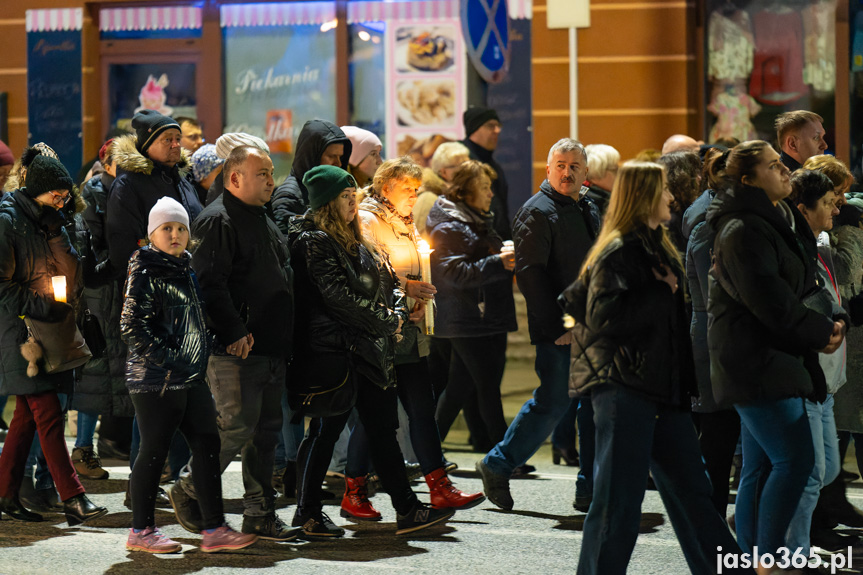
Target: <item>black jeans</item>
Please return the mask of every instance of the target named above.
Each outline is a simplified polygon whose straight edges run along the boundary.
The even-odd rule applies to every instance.
[[[361,375],[356,375],[358,388],[356,410],[369,438],[369,453],[373,464],[378,473],[385,491],[390,494],[393,506],[398,514],[406,514],[417,504],[417,498],[411,489],[406,474],[403,457],[396,439],[396,430],[398,426],[397,409],[397,396],[394,387],[384,390]],[[342,415],[328,418],[315,418],[311,420],[307,436],[301,444],[298,452],[297,505],[297,515],[304,518],[322,511],[322,484],[333,452],[333,448],[347,422],[350,412]]]
[[[502,440],[507,429],[502,407],[500,389],[506,361],[507,333],[502,333],[479,337],[450,338],[452,353],[448,384],[438,403],[436,416],[441,437],[445,437],[457,416],[475,389],[478,396],[478,405],[485,428],[492,445]]]
[[[729,480],[733,458],[740,434],[740,417],[734,409],[728,409],[710,413],[698,413],[699,431],[699,442],[707,473],[712,485],[711,501],[722,517],[725,517],[728,502],[729,490]]]
[[[404,407],[409,419],[409,428],[411,444],[417,456],[424,476],[444,466],[443,454],[440,443],[440,437],[435,419],[435,402],[426,358],[421,358],[419,362],[399,365],[395,367],[397,381],[396,392]],[[347,463],[345,472],[348,478],[365,476],[369,470],[369,439],[361,420],[354,428],[349,442]]]
[[[139,453],[132,470],[130,487],[133,513],[132,528],[143,529],[155,525],[155,499],[164,465],[175,432],[179,429],[191,448],[193,479],[203,519],[203,527],[208,529],[218,527],[224,523],[221,477],[218,455],[220,450],[219,432],[216,423],[215,405],[209,389],[204,383],[198,383],[187,389],[165,392],[163,396],[158,393],[139,393],[131,394],[141,438]]]

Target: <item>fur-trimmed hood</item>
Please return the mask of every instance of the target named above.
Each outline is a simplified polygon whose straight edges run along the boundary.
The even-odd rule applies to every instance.
[[[113,143],[114,149],[113,157],[116,167],[125,171],[150,175],[155,165],[151,159],[140,152],[136,146],[137,135],[131,134],[117,138]],[[181,177],[186,178],[191,170],[191,166],[190,157],[186,149],[182,149],[181,161],[176,165],[180,172]]]
[[[444,195],[449,188],[449,184],[435,172],[429,168],[423,168],[422,175],[422,185],[419,191],[419,194],[430,192],[438,196]]]

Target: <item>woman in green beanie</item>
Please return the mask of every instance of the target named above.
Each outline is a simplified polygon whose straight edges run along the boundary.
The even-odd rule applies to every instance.
[[[296,302],[295,330],[304,337],[295,337],[294,357],[305,357],[327,352],[351,358],[350,374],[357,388],[356,409],[369,437],[371,458],[397,513],[397,534],[408,533],[444,521],[453,515],[454,511],[433,509],[418,501],[407,480],[403,457],[396,440],[397,417],[393,354],[394,341],[408,317],[398,280],[389,263],[363,235],[357,214],[356,183],[352,176],[337,166],[321,165],[308,171],[302,180],[309,193],[310,210],[291,221],[289,235]],[[349,410],[341,415],[312,419],[298,454],[297,508],[292,525],[303,527],[306,537],[341,537],[345,530],[336,526],[322,510],[321,486],[336,442],[348,419]],[[291,377],[309,377],[308,373],[293,373]]]

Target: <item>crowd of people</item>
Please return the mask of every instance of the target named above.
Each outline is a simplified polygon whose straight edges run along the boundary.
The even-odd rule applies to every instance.
[[[856,540],[833,529],[838,525],[863,527],[863,514],[846,499],[841,462],[850,441],[862,437],[858,351],[851,327],[862,321],[863,203],[853,191],[850,169],[826,151],[821,117],[802,110],[777,117],[777,149],[763,141],[704,144],[681,134],[625,163],[612,146],[563,138],[549,149],[545,181],[509,220],[507,177],[493,156],[502,124],[493,109],[473,107],[464,112],[465,141],[441,144],[425,168],[407,156],[384,161],[379,137],[364,129],[311,119],[300,130],[290,176],[277,187],[267,142],[246,133],[228,133],[206,145],[197,121],[142,110],[132,118],[132,132],[112,134],[78,186],[47,142],[28,147],[18,159],[0,142],[0,178],[6,182],[0,208],[0,394],[17,397],[0,458],[0,513],[21,521],[42,521],[41,512],[63,512],[71,526],[109,513],[86,497],[81,481],[107,478],[100,458],[121,455],[128,435],[130,529],[126,546],[131,551],[172,554],[182,549],[155,525],[155,507],[170,505],[182,527],[201,536],[202,552],[242,550],[258,540],[334,539],[346,534],[323,510],[327,473],[345,478],[339,514],[353,521],[380,521],[369,494],[379,487],[390,496],[400,535],[426,529],[487,501],[507,511],[515,507],[508,481],[534,470],[527,462],[550,436],[555,463],[579,466],[573,507],[586,514],[579,574],[625,574],[638,534],[641,501],[649,484],[658,489],[692,573],[715,573],[717,551],[762,554],[753,567],[723,572],[772,573],[780,550],[843,549]],[[513,280],[524,298],[539,387],[507,426],[500,394],[509,334],[517,330]],[[91,357],[75,369],[56,369],[29,352],[49,348],[33,331],[36,322],[60,325],[70,319],[79,325]],[[461,411],[468,425],[484,493],[464,493],[455,486],[441,443]],[[237,456],[242,457],[243,525],[236,531],[224,521],[221,475]],[[78,410],[77,435],[71,456],[64,442],[64,411]],[[290,523],[275,513],[278,494],[297,500]],[[735,466],[739,481],[735,513],[726,519],[730,477]],[[409,482],[424,476],[430,503],[420,501]],[[52,279],[65,276],[67,297],[57,297]]]

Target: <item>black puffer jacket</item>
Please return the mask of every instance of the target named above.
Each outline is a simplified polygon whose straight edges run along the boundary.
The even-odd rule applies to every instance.
[[[504,268],[499,254],[503,241],[491,226],[491,219],[482,217],[461,202],[455,203],[441,196],[432,207],[427,220],[432,244],[435,248],[431,255],[432,277],[438,290],[435,300],[437,310],[435,332],[436,337],[474,337],[516,331],[517,326],[513,296],[512,273]]]
[[[581,265],[599,230],[600,216],[595,204],[586,196],[586,188],[582,188],[579,200],[557,193],[546,179],[537,193],[525,202],[516,215],[513,226],[513,234],[516,253],[515,273],[519,288],[526,300],[531,343],[552,343],[565,333],[557,300],[558,296],[577,279]]]
[[[80,264],[64,226],[65,220],[59,212],[50,208],[45,209],[19,190],[5,195],[0,205],[0,395],[19,395],[58,391],[69,392],[72,381],[72,371],[48,375],[41,370],[33,379],[26,375],[27,363],[21,355],[19,347],[27,338],[27,329],[21,316],[26,315],[38,320],[57,321],[70,306],[54,302],[51,277],[62,275],[67,277],[67,298],[74,305],[80,293]]]
[[[780,399],[810,395],[813,391],[812,379],[803,362],[807,354],[817,362],[815,351],[827,346],[832,332],[833,320],[806,307],[800,300],[820,289],[816,282],[814,236],[810,245],[804,243],[790,225],[809,227],[800,213],[785,200],[775,207],[760,188],[744,187],[719,192],[708,210],[707,221],[716,233],[708,308],[710,323],[708,329],[713,395],[720,407],[762,399]]]
[[[194,273],[190,267],[190,256],[187,251],[179,258],[145,246],[131,256],[125,288],[125,298],[121,321],[121,334],[130,351],[126,365],[126,384],[130,393],[160,392],[183,389],[206,381],[206,371],[209,349],[201,293]]]
[[[296,273],[297,316],[296,320],[297,332],[305,335],[301,343],[298,339],[296,353],[300,355],[305,350],[340,350],[353,352],[356,369],[375,383],[385,388],[395,383],[393,335],[401,318],[405,322],[409,321],[401,290],[393,288],[399,284],[389,265],[381,263],[360,244],[357,256],[351,255],[327,233],[317,228],[310,213],[292,219],[289,240]]]
[[[353,146],[340,127],[326,120],[314,119],[306,122],[297,138],[295,155],[290,174],[286,181],[275,189],[271,201],[273,218],[281,231],[288,236],[291,216],[304,214],[309,206],[308,192],[302,181],[306,172],[321,163],[321,156],[330,144],[343,144],[344,150],[341,160],[341,167],[346,170]]]
[[[187,159],[184,152],[183,160],[173,168],[154,162],[139,152],[135,146],[135,135],[129,135],[115,140],[116,151],[114,158],[117,169],[117,176],[109,192],[107,215],[107,242],[111,267],[115,277],[123,277],[127,270],[129,258],[133,252],[146,242],[147,234],[147,224],[150,210],[161,197],[170,197],[181,203],[189,214],[190,223],[195,220],[203,208],[195,190],[186,177]]]
[[[83,213],[83,218],[90,236],[90,249],[97,262],[102,262],[108,259],[108,245],[106,233],[106,217],[108,198],[108,193],[115,179],[105,171],[95,176],[83,184],[82,191],[82,197],[86,203],[86,207]]]
[[[688,409],[691,395],[697,391],[683,288],[673,294],[667,283],[656,279],[653,269],[659,270],[663,264],[673,271],[681,288],[684,278],[682,269],[666,257],[660,245],[661,232],[641,227],[610,244],[586,273],[562,294],[561,301],[566,311],[576,319],[570,375],[570,395],[580,395],[594,386],[612,383],[619,384],[653,401]]]
[[[506,240],[513,239],[513,234],[509,212],[508,193],[508,183],[502,167],[493,157],[493,150],[488,150],[467,138],[462,142],[469,150],[471,159],[480,161],[488,165],[495,171],[497,176],[492,183],[493,198],[492,199],[491,210],[493,214],[493,227],[499,236]]]
[[[207,206],[192,226],[192,236],[200,242],[193,254],[192,266],[197,274],[207,306],[207,323],[217,340],[214,353],[225,354],[225,347],[252,333],[254,340],[253,355],[290,358],[294,316],[292,274],[287,241],[267,214],[265,208],[247,205],[234,196],[228,189]]]

